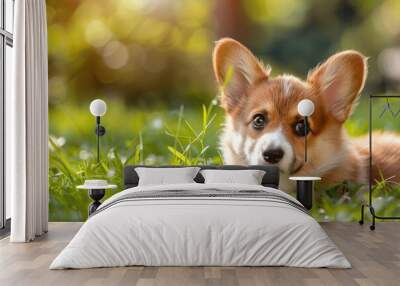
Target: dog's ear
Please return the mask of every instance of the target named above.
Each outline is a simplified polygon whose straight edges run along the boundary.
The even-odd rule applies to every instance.
[[[325,108],[330,114],[340,122],[344,122],[350,115],[358,97],[364,86],[367,73],[367,58],[361,54],[355,51],[344,51],[331,56],[327,61],[310,72],[308,76],[308,82],[318,89],[321,94]]]
[[[265,68],[248,49],[240,43],[230,38],[223,38],[216,43],[213,54],[213,62],[214,72],[222,93],[221,105],[229,112],[233,110],[238,104],[241,99],[241,97],[246,95],[246,91],[251,85],[268,78],[270,70]]]

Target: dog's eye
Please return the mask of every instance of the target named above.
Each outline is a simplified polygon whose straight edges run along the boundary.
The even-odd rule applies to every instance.
[[[266,119],[264,115],[260,114],[258,114],[254,116],[252,123],[253,128],[259,130],[264,128],[266,123]]]
[[[297,136],[305,136],[309,133],[310,129],[309,124],[307,124],[307,129],[306,131],[305,124],[305,123],[303,119],[295,123],[294,128],[294,130]]]

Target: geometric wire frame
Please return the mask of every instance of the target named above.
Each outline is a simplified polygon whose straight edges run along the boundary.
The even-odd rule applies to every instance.
[[[372,218],[372,223],[370,226],[370,230],[375,230],[376,219],[387,220],[395,220],[400,219],[400,217],[392,216],[385,216],[377,215],[373,206],[373,198],[372,194],[373,190],[372,185],[372,142],[372,104],[373,100],[379,98],[379,99],[386,98],[386,103],[379,117],[381,119],[386,112],[390,112],[395,119],[400,113],[400,109],[396,111],[393,110],[392,106],[389,101],[389,98],[400,98],[400,95],[384,95],[378,96],[370,95],[369,98],[369,199],[368,204],[361,204],[361,217],[359,223],[361,226],[364,222],[364,208],[367,207],[370,211]]]

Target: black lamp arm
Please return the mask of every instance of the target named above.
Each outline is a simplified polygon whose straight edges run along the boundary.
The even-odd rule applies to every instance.
[[[100,137],[105,135],[106,131],[105,127],[101,125],[100,124],[100,116],[96,116],[96,126],[95,133],[97,136],[97,161],[99,164],[100,158]]]
[[[100,124],[100,116],[96,116],[96,126],[95,133],[97,136],[101,136],[105,135],[106,131],[105,127],[101,125]]]
[[[305,116],[304,121],[304,128],[305,126],[304,130],[305,134],[304,132],[305,148],[305,162],[307,162],[307,141],[308,127],[307,116]]]

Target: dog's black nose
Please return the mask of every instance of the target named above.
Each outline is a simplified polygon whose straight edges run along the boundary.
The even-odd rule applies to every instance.
[[[273,164],[277,163],[282,159],[284,155],[284,151],[283,150],[279,148],[280,149],[269,149],[263,152],[263,157],[266,162]]]

